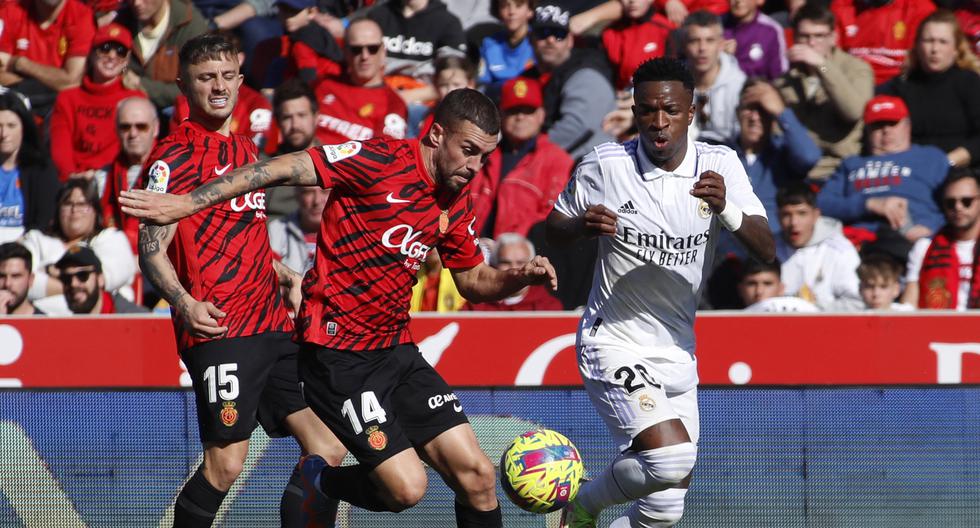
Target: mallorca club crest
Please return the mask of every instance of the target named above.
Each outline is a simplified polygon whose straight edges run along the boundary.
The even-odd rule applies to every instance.
[[[946,279],[936,277],[930,280],[927,285],[925,304],[927,308],[934,309],[939,309],[952,308],[952,294],[946,287]]]
[[[368,435],[368,444],[374,449],[380,451],[386,448],[388,440],[386,434],[382,431],[379,430],[379,426],[371,426],[366,431]]]
[[[235,407],[236,403],[233,401],[226,401],[222,403],[223,407],[219,414],[222,422],[226,427],[232,427],[238,422],[239,413]]]

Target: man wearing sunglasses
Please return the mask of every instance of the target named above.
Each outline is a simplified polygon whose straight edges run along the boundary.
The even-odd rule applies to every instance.
[[[374,20],[363,18],[351,22],[345,33],[344,55],[346,67],[345,75],[339,79],[325,78],[314,88],[319,107],[315,137],[323,144],[337,144],[352,140],[360,141],[383,135],[396,139],[403,139],[406,134],[407,108],[401,97],[384,83],[384,76],[387,53],[384,44],[381,27]]]
[[[865,105],[864,116],[867,155],[850,157],[844,160],[821,191],[817,204],[824,214],[840,220],[850,227],[850,233],[871,241],[876,249],[886,252],[900,261],[905,261],[914,241],[933,235],[943,223],[943,216],[934,198],[947,174],[949,167],[945,152],[933,146],[918,145],[911,142],[911,125],[907,107],[901,98],[879,94]]]
[[[542,83],[545,118],[544,128],[550,139],[576,159],[581,158],[595,146],[613,139],[602,130],[603,118],[616,107],[614,90],[610,81],[612,77],[611,69],[602,52],[590,48],[575,49],[569,25],[570,12],[553,2],[536,6],[531,26],[531,40],[537,63],[523,75],[537,79]]]
[[[906,279],[907,285],[901,302],[928,309],[950,309],[963,310],[980,308],[980,260],[977,256],[977,240],[980,236],[980,184],[976,173],[966,168],[958,168],[951,171],[944,185],[941,201],[946,223],[931,240],[923,238],[916,242],[909,256]]]
[[[93,250],[82,244],[70,247],[54,266],[60,271],[59,278],[63,285],[63,293],[69,309],[75,314],[86,315],[109,314],[148,313],[147,309],[132,303],[118,294],[111,294],[106,291],[101,262]]]

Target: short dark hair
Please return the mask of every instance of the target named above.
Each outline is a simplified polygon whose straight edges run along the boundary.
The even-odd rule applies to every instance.
[[[688,15],[684,20],[681,27],[685,29],[692,26],[705,27],[718,26],[722,26],[722,20],[720,16],[707,10],[698,10]]]
[[[940,195],[944,195],[947,188],[954,183],[966,179],[973,179],[980,187],[980,178],[975,170],[968,167],[955,167],[949,169],[947,176],[943,182],[941,187],[941,191]]]
[[[681,82],[687,91],[693,94],[695,85],[694,78],[685,61],[679,59],[663,57],[659,57],[645,61],[637,68],[633,75],[633,86],[635,87],[644,82],[673,81]]]
[[[22,259],[25,263],[26,269],[30,271],[32,268],[33,260],[31,252],[24,246],[17,242],[8,242],[6,243],[0,244],[0,263],[4,262],[8,260],[17,258]]]
[[[278,118],[281,106],[284,102],[301,98],[307,98],[310,102],[311,108],[315,114],[318,109],[318,102],[315,94],[310,86],[299,78],[294,77],[285,81],[275,89],[272,102],[274,115]]]
[[[499,19],[500,15],[500,10],[504,0],[490,0],[489,13],[494,17]],[[535,6],[535,0],[513,0],[518,4],[526,4],[533,13]]]
[[[85,239],[87,240],[101,232],[104,228],[101,202],[95,180],[77,179],[69,179],[56,195],[56,204],[58,208],[68,200],[74,189],[80,189],[85,200],[92,208],[95,215],[95,223],[93,233]],[[57,211],[53,218],[50,234],[60,239],[64,240],[64,232],[60,220],[60,215]]]
[[[797,12],[793,17],[792,22],[793,29],[797,30],[801,21],[805,20],[815,24],[830,26],[832,32],[835,28],[835,18],[833,12],[826,6],[819,2],[815,2],[812,0],[808,0]]]
[[[434,122],[447,129],[454,129],[463,121],[469,121],[481,129],[486,134],[496,136],[500,130],[500,116],[497,106],[487,96],[476,90],[468,88],[462,88],[450,92],[436,107],[434,113]]]
[[[43,144],[43,135],[36,125],[27,97],[16,91],[4,87],[0,92],[0,111],[5,110],[10,111],[19,117],[22,128],[22,140],[17,156],[16,162],[18,166],[39,166],[45,164],[47,159],[47,149]]]
[[[476,80],[477,72],[476,68],[471,61],[464,57],[455,55],[445,55],[436,59],[434,63],[434,68],[436,76],[442,71],[456,69],[463,71],[469,81]]]
[[[776,197],[777,207],[781,208],[787,205],[798,205],[805,204],[816,208],[816,194],[810,186],[802,182],[791,182],[778,189]]]
[[[866,282],[874,278],[879,277],[888,281],[900,282],[903,271],[903,266],[887,253],[875,252],[864,256],[856,272],[861,282]]]
[[[209,33],[200,35],[189,40],[183,45],[179,53],[180,71],[185,71],[191,65],[210,60],[220,60],[231,57],[237,60],[239,49],[233,41],[223,34],[214,34]]]
[[[748,277],[759,273],[770,272],[781,278],[781,264],[777,258],[770,262],[763,261],[753,258],[749,258],[742,262],[741,268],[738,277],[739,284]]]

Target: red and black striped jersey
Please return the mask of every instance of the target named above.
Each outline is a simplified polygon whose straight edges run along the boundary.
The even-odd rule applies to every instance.
[[[211,302],[227,316],[218,322],[228,327],[227,337],[240,337],[275,331],[291,331],[293,327],[279,289],[266,227],[265,192],[258,190],[206,209],[180,221],[168,252],[181,283],[194,299]],[[228,137],[209,131],[188,119],[157,145],[149,158],[143,180],[150,191],[184,194],[234,169],[255,162],[258,149],[248,136],[233,134]],[[193,337],[186,332],[178,314],[171,310],[178,347],[182,350],[207,340]]]
[[[437,198],[435,182],[424,166],[418,141],[375,138],[363,142],[355,141],[309,149],[321,187],[332,189],[321,224],[314,267],[305,276],[303,287],[305,300],[297,321],[299,339],[331,348],[358,351],[378,349],[412,341],[408,326],[411,293],[418,271],[432,248],[436,248],[444,266],[450,269],[467,269],[483,262],[476,235],[470,195],[465,192],[453,197]]]

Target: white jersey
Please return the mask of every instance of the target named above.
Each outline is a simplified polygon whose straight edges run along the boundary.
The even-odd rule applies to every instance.
[[[750,313],[816,313],[820,311],[815,304],[798,297],[788,296],[780,296],[765,299],[746,307],[744,311]]]
[[[710,169],[724,176],[728,200],[749,215],[765,216],[765,210],[753,192],[748,178],[736,154],[728,147],[688,141],[686,157],[675,171],[667,172],[658,168],[649,160],[635,139],[624,144],[608,143],[595,147],[577,167],[569,184],[557,200],[555,210],[569,217],[581,217],[589,206],[601,204],[618,213],[616,237],[600,237],[597,263],[589,300],[580,325],[578,336],[578,345],[619,345],[629,347],[646,357],[659,357],[675,363],[694,363],[695,340],[693,330],[694,318],[705,276],[705,262],[712,262],[720,224],[704,201],[691,195],[690,191],[701,173]],[[697,384],[696,370],[692,379],[682,385]]]

